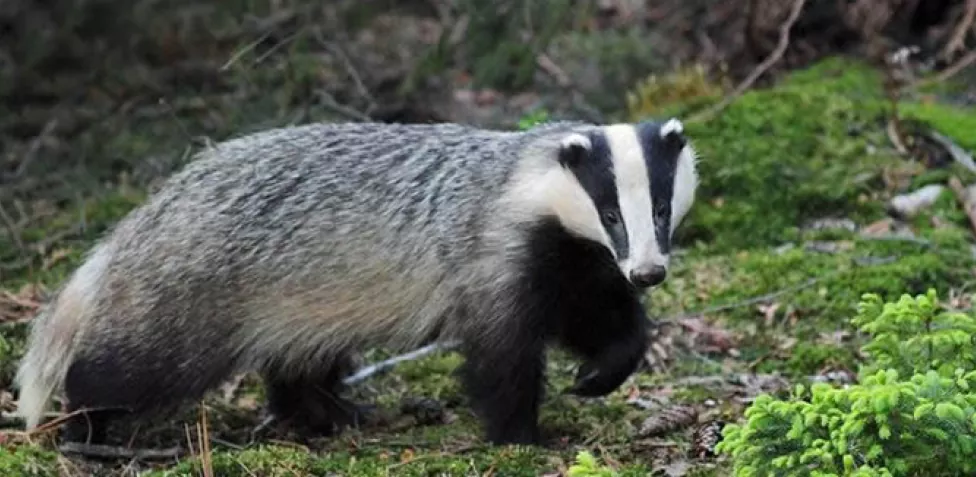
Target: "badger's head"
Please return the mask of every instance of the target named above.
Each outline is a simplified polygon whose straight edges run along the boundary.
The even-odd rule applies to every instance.
[[[555,164],[544,176],[548,193],[544,195],[547,207],[570,232],[601,244],[609,250],[625,277],[637,288],[656,286],[665,280],[668,272],[672,234],[692,206],[698,183],[695,152],[684,135],[682,123],[674,118],[663,123],[615,124],[573,132],[559,133]]]

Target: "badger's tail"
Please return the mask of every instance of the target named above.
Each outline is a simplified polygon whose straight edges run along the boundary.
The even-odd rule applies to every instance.
[[[91,314],[94,298],[100,287],[111,255],[108,245],[101,245],[93,251],[86,261],[60,290],[54,301],[42,310],[32,322],[29,346],[20,363],[15,379],[19,391],[18,412],[25,420],[27,430],[33,429],[40,423],[49,400],[63,380],[70,365],[79,339]]]

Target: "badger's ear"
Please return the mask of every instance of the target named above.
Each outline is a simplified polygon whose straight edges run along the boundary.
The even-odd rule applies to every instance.
[[[558,158],[560,164],[567,167],[576,165],[583,161],[592,149],[592,144],[589,138],[583,134],[573,133],[562,138],[559,145]]]
[[[675,118],[671,118],[662,125],[659,130],[659,133],[662,140],[669,145],[674,147],[679,150],[684,147],[687,142],[684,132],[683,125],[681,121]]]

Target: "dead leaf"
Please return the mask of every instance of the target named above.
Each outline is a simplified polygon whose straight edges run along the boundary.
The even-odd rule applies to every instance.
[[[700,317],[694,318],[685,318],[680,321],[680,325],[687,330],[691,332],[692,346],[706,352],[726,352],[734,347],[734,335],[728,330],[710,324]]]
[[[890,218],[886,218],[865,226],[861,231],[862,235],[869,236],[875,236],[887,234],[891,232],[894,220]]]
[[[776,347],[781,351],[788,351],[792,349],[796,344],[798,340],[794,337],[787,337]]]
[[[763,314],[764,318],[764,322],[767,327],[773,325],[774,320],[776,312],[779,309],[780,305],[778,302],[774,302],[770,304],[761,304],[757,307],[759,311]]]
[[[6,290],[0,291],[0,322],[12,321],[13,322],[26,321],[33,317],[41,306],[42,296],[42,288],[34,284],[26,284],[15,293]]]
[[[400,460],[403,464],[411,461],[415,458],[415,454],[413,450],[409,448],[402,450],[400,456]]]
[[[70,255],[71,251],[70,249],[60,248],[53,251],[43,260],[42,265],[42,269],[48,270],[54,265],[66,258]]]

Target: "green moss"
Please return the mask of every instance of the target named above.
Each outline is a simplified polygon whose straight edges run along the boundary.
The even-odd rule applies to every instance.
[[[809,250],[803,247],[744,251],[733,255],[706,255],[689,257],[682,263],[676,263],[675,271],[666,283],[652,295],[652,314],[665,316],[705,309],[707,317],[743,336],[740,359],[746,362],[757,360],[761,361],[756,370],[764,372],[782,372],[794,376],[813,374],[824,367],[848,367],[854,364],[855,356],[850,345],[831,344],[832,336],[854,313],[858,298],[865,293],[876,293],[888,299],[896,298],[904,293],[924,293],[931,285],[944,292],[973,278],[967,264],[973,263],[966,240],[968,231],[960,227],[928,231],[928,243],[896,240],[855,240],[831,242],[835,250],[831,252]],[[779,306],[768,318],[757,306],[765,303]],[[797,341],[781,350],[785,336]],[[713,312],[706,311],[718,305],[732,305]],[[754,300],[772,293],[767,299]]]
[[[884,142],[883,130],[875,119],[884,105],[873,99],[839,94],[844,84],[864,81],[857,69],[836,78],[813,84],[797,79],[788,87],[746,93],[716,118],[706,123],[690,123],[687,128],[701,155],[699,166],[702,181],[699,198],[679,236],[684,241],[703,240],[713,248],[725,250],[757,247],[781,242],[796,227],[807,221],[825,216],[846,216],[861,220],[874,219],[884,214],[883,206],[877,201],[864,200],[872,191],[872,186],[884,166],[900,160],[887,153],[872,152],[872,146]]]
[[[211,460],[214,474],[223,477],[246,477],[255,475],[282,476],[329,475],[333,473],[366,477],[394,475],[402,476],[455,475],[482,474],[489,471],[494,475],[519,476],[537,476],[542,469],[555,470],[558,462],[566,462],[563,458],[532,447],[513,446],[487,447],[460,445],[453,449],[422,449],[411,446],[367,447],[320,453],[301,448],[276,445],[262,445],[251,449],[213,452]],[[144,474],[148,477],[195,477],[201,474],[202,467],[198,457],[183,459],[178,465]],[[641,465],[631,465],[619,469],[620,475],[646,475],[647,469]]]
[[[976,134],[972,133],[976,130],[976,109],[957,107],[931,102],[906,102],[899,106],[900,113],[906,118],[922,120],[935,130],[952,139],[961,146],[971,151],[976,150]]]
[[[15,447],[6,446],[0,449],[0,475],[7,477],[37,477],[58,476],[57,454],[33,445],[20,445]]]
[[[308,475],[311,470],[312,456],[306,451],[299,448],[282,446],[264,445],[240,451],[218,451],[212,453],[211,464],[215,475],[231,477],[239,476],[243,477],[253,475],[295,476],[295,477]],[[145,474],[148,477],[194,477],[202,475],[202,466],[199,458],[186,458],[177,465],[165,470],[159,470]]]
[[[702,181],[697,203],[676,238],[687,246],[699,240],[715,251],[762,247],[795,238],[796,227],[808,221],[826,216],[846,216],[862,223],[883,217],[886,212],[878,194],[883,169],[905,163],[890,148],[883,119],[892,109],[883,93],[881,72],[858,62],[843,58],[833,58],[790,75],[773,88],[747,92],[716,117],[706,122],[689,122],[687,129],[701,155],[699,166]],[[976,130],[976,116],[973,111],[932,103],[905,103],[900,107],[903,117],[924,121],[969,149],[976,146],[971,131]],[[951,171],[935,171],[918,181],[927,183],[946,178]]]
[[[828,92],[844,96],[868,96],[874,98],[882,98],[885,92],[880,86],[883,80],[883,73],[861,61],[849,57],[835,56],[823,60],[807,68],[792,72],[784,78],[776,85],[774,89],[790,89],[808,91]]]

